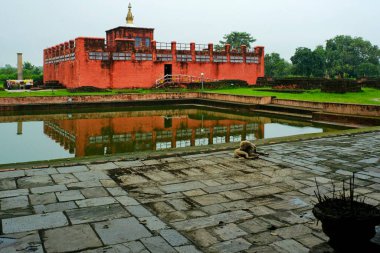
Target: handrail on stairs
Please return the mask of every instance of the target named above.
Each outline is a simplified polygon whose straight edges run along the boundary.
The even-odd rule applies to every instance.
[[[178,75],[166,75],[156,80],[155,87],[158,88],[165,86],[167,84],[181,84],[194,83],[209,82],[217,81],[216,79],[212,79],[203,77],[187,75],[176,74]]]

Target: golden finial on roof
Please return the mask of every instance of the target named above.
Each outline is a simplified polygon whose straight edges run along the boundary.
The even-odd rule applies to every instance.
[[[132,9],[131,3],[129,3],[128,10],[129,8],[128,13],[126,19],[127,25],[133,25],[134,17],[132,14],[131,8]]]

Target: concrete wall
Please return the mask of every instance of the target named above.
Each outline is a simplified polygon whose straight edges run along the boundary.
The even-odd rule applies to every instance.
[[[257,97],[251,96],[231,95],[226,94],[208,93],[199,93],[198,97],[202,99],[213,100],[241,103],[252,104],[270,104],[272,99],[272,97]]]
[[[379,126],[380,124],[380,118],[372,117],[361,116],[351,115],[336,114],[320,112],[315,112],[317,113],[313,113],[312,118],[314,121],[331,122],[337,122],[348,125],[369,126]]]
[[[281,105],[305,108],[310,108],[329,113],[346,114],[355,115],[380,117],[380,106],[370,105],[341,104],[337,103],[326,103],[290,100],[274,99],[271,97],[264,97],[244,96],[223,94],[211,93],[199,93],[195,92],[183,93],[176,93],[171,93],[134,94],[103,95],[89,96],[75,96],[69,97],[65,96],[59,97],[16,97],[0,98],[0,110],[11,110],[11,106],[23,105],[44,104],[48,105],[53,104],[63,104],[80,103],[84,104],[89,103],[109,103],[116,102],[139,101],[162,101],[188,99],[202,99],[206,100],[249,104],[256,105],[263,104],[261,105],[270,104]]]
[[[345,104],[335,103],[314,102],[304,101],[292,100],[276,99],[272,99],[272,104],[290,106],[317,109],[325,112],[343,114],[357,115],[368,116],[375,116],[380,117],[380,106],[372,105]]]
[[[191,92],[187,93],[163,93],[141,94],[129,94],[107,95],[88,96],[56,97],[34,97],[0,98],[0,105],[16,105],[39,104],[56,104],[79,103],[97,103],[115,102],[136,101],[153,100],[188,99],[205,99],[232,102],[254,104],[267,104],[271,102],[271,97],[261,97],[245,96],[229,95],[209,93],[204,93]]]
[[[7,98],[0,98],[0,105],[9,105],[42,104],[57,104],[78,103],[94,103],[115,102],[132,101],[155,100],[181,99],[187,99],[198,98],[198,93],[156,93],[152,94],[130,94],[108,95],[84,96],[75,96],[69,97],[65,96],[55,97],[29,97]]]

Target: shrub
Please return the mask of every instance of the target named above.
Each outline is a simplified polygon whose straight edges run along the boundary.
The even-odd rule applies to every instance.
[[[361,85],[357,82],[353,80],[347,79],[337,79],[335,80],[329,80],[326,82],[322,84],[321,90],[322,92],[331,93],[343,93],[341,94],[348,92],[361,92]]]
[[[207,89],[219,89],[223,88],[242,87],[247,87],[248,85],[248,83],[246,81],[242,80],[219,80],[221,81],[209,82],[204,82],[203,86]],[[198,83],[189,83],[187,86],[188,89],[198,89],[202,87],[202,83],[196,82]]]
[[[262,86],[270,86],[274,89],[292,89],[303,90],[322,89],[323,92],[339,93],[352,92],[361,92],[360,86],[365,84],[364,80],[362,83],[355,80],[349,79],[335,79],[319,78],[297,77],[290,77],[288,78],[278,78],[274,79],[266,78],[259,78],[257,82]],[[379,82],[375,81],[368,82],[374,85]]]
[[[74,93],[87,92],[110,92],[110,90],[106,89],[99,88],[91,86],[83,86],[81,87],[72,89],[68,89],[68,92]]]
[[[362,87],[368,87],[373,88],[380,89],[380,78],[373,78],[367,77],[369,78],[363,78],[359,80],[358,79],[358,83],[362,85]]]

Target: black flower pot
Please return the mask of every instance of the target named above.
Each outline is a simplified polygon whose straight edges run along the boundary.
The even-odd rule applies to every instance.
[[[323,231],[330,239],[329,243],[336,251],[343,251],[355,249],[362,249],[370,247],[370,239],[376,235],[375,226],[380,224],[380,210],[373,206],[365,203],[354,201],[339,199],[328,199],[315,205],[313,209],[313,214],[322,224]]]

